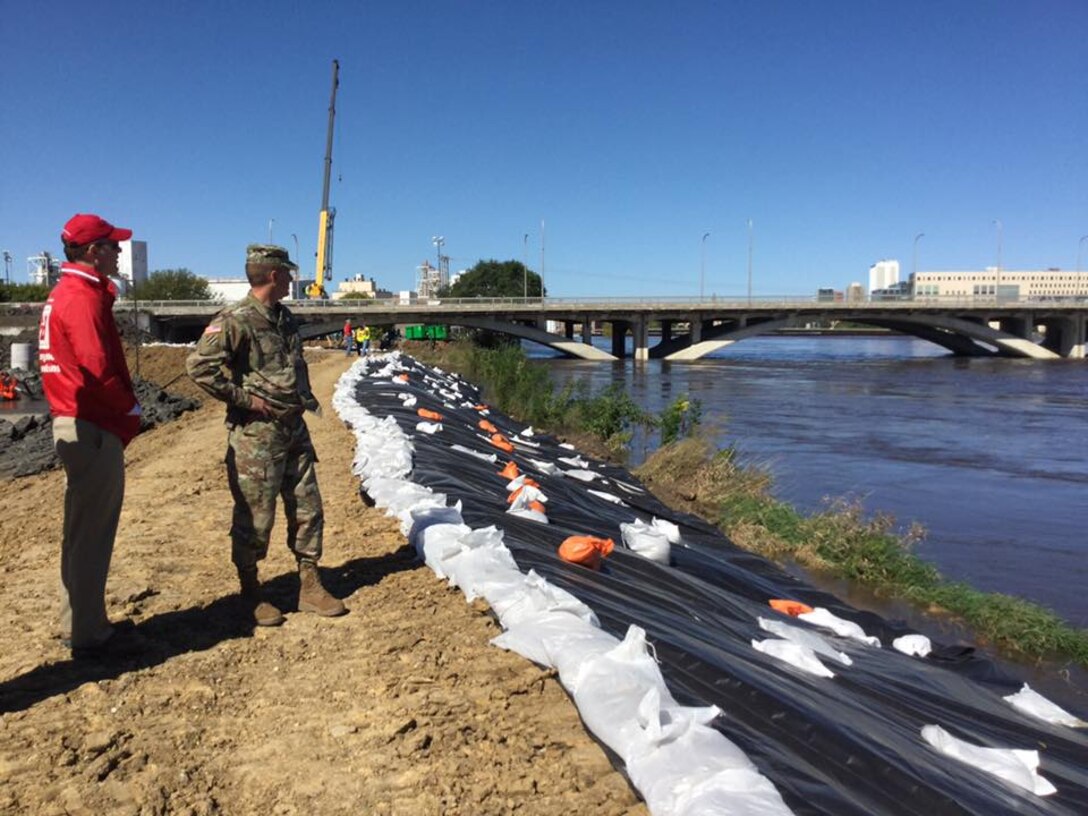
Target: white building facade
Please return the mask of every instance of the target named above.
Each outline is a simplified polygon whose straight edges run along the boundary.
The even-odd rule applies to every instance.
[[[900,266],[898,260],[882,260],[869,267],[868,292],[887,289],[900,281]]]
[[[938,271],[916,273],[912,295],[916,298],[969,299],[998,297],[1003,300],[1062,300],[1078,298],[1088,298],[1088,274],[1055,269],[1045,270],[1009,270],[990,267],[982,271]]]

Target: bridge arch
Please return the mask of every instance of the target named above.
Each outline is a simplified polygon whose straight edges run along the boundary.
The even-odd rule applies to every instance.
[[[986,356],[998,354],[1037,359],[1057,359],[1060,355],[1025,338],[991,327],[986,322],[976,322],[947,315],[928,314],[920,315],[906,315],[889,318],[859,312],[837,316],[837,319],[889,329],[932,342],[960,356]],[[703,339],[673,351],[665,350],[656,354],[651,349],[651,356],[660,356],[671,361],[688,361],[695,360],[747,338],[771,333],[779,329],[795,327],[812,318],[793,315],[738,327],[734,324],[705,331]],[[685,338],[678,338],[672,343],[683,342]]]

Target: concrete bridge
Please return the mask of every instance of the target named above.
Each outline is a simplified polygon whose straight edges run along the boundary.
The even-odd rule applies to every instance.
[[[392,300],[297,301],[289,304],[309,337],[339,332],[346,319],[374,324],[441,324],[490,330],[537,342],[576,357],[593,360],[620,359],[628,354],[626,339],[630,334],[635,359],[662,358],[675,361],[694,360],[746,338],[819,322],[844,321],[892,330],[931,341],[958,355],[997,355],[1047,359],[1085,357],[1088,328],[1088,301],[1013,301],[989,299],[927,299],[849,303],[823,302],[808,298],[710,299],[669,298],[473,298],[404,302]],[[137,305],[150,330],[165,338],[205,324],[218,307],[208,303],[150,302]],[[611,354],[590,344],[592,327],[611,326]],[[651,345],[650,324],[661,327],[655,344]],[[561,330],[548,331],[549,324]]]
[[[346,319],[371,324],[439,324],[489,330],[540,343],[569,355],[590,360],[614,360],[632,353],[635,359],[661,358],[673,361],[692,361],[746,338],[820,322],[843,321],[892,330],[935,343],[960,356],[998,355],[1039,359],[1085,358],[1088,329],[1088,300],[1037,301],[976,298],[956,299],[936,298],[848,303],[819,301],[812,297],[746,299],[634,298],[478,298],[402,302],[396,299],[360,300],[303,300],[289,303],[308,337],[339,333]],[[140,325],[160,339],[181,341],[195,338],[222,304],[200,301],[120,301],[115,309],[137,313]],[[610,353],[591,345],[592,329],[608,325],[611,330]],[[631,336],[633,352],[627,351],[627,336]],[[659,330],[651,337],[651,323]]]

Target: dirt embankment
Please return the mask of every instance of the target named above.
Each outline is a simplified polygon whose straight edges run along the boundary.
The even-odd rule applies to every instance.
[[[416,560],[392,521],[361,504],[349,470],[354,440],[328,407],[334,382],[351,360],[334,353],[316,355],[310,367],[326,416],[310,419],[327,515],[324,566],[329,588],[346,599],[351,614],[333,621],[293,612],[298,587],[280,519],[262,574],[289,618],[281,629],[255,630],[238,614],[228,538],[231,502],[222,463],[225,440],[222,406],[212,402],[135,440],[127,451],[127,491],[108,589],[110,616],[133,619],[150,644],[144,657],[120,665],[72,664],[56,636],[58,554],[64,485],[61,470],[0,482],[5,498],[0,523],[0,621],[6,645],[0,656],[0,813],[23,814],[507,814],[643,814],[647,811],[582,727],[575,710],[551,673],[486,644],[500,630],[480,604],[469,606]],[[163,383],[182,372],[185,349],[142,349],[141,376]],[[169,390],[189,396],[183,376]]]

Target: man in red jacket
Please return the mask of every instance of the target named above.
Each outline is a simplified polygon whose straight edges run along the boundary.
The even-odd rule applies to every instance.
[[[61,569],[62,591],[61,625],[75,659],[120,657],[133,654],[141,644],[133,626],[112,626],[105,611],[105,587],[124,494],[124,448],[139,431],[140,411],[112,312],[116,291],[108,276],[117,274],[120,241],[131,238],[132,230],[116,228],[96,215],[78,214],[68,221],[61,236],[67,260],[44,308],[39,329],[39,353],[43,390],[51,408],[54,445],[66,473]]]

